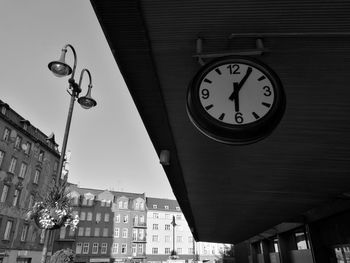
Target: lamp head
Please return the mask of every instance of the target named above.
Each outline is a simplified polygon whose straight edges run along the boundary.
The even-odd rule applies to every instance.
[[[97,105],[97,103],[91,96],[91,90],[92,86],[91,83],[88,87],[88,91],[86,95],[83,97],[78,98],[78,103],[85,109],[89,109]]]
[[[63,77],[71,74],[72,73],[72,69],[65,61],[65,55],[67,51],[67,49],[62,49],[62,52],[60,57],[59,60],[50,62],[48,65],[48,66],[51,72],[52,71],[55,76],[59,77]]]

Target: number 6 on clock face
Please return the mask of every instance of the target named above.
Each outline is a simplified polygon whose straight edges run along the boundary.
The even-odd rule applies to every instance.
[[[264,137],[274,129],[281,118],[285,108],[285,95],[280,80],[272,70],[262,63],[254,59],[242,57],[227,57],[216,60],[202,68],[197,74],[191,83],[188,91],[187,106],[189,116],[192,121],[199,130],[208,136],[219,141],[234,144],[240,144],[256,141]]]

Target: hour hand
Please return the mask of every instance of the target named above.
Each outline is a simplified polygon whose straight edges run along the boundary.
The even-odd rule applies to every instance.
[[[233,101],[235,98],[235,96],[238,96],[239,87],[239,83],[235,82],[233,84],[233,91],[229,98],[229,100]]]

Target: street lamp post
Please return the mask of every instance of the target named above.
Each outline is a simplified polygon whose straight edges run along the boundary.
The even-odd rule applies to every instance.
[[[69,109],[66,124],[61,153],[59,163],[57,174],[55,180],[56,186],[60,186],[60,179],[62,175],[63,166],[65,159],[66,148],[68,139],[74,105],[76,98],[79,104],[85,109],[89,109],[97,105],[96,101],[91,97],[92,81],[91,74],[88,69],[83,69],[80,74],[79,83],[76,83],[74,77],[76,69],[77,62],[77,58],[75,50],[73,46],[67,43],[63,48],[59,59],[55,61],[50,62],[48,66],[55,76],[60,77],[71,75],[68,81],[69,85],[68,92],[71,96]],[[81,86],[84,73],[87,73],[89,78],[89,82],[87,94],[84,96],[78,97],[82,90]],[[42,254],[41,263],[45,263],[46,259],[47,250],[49,239],[49,231],[45,230],[45,236],[43,249]],[[67,52],[67,48],[70,48],[74,56],[74,60],[73,69],[65,62],[65,56]],[[67,177],[65,177],[63,182],[67,181]]]
[[[174,259],[176,259],[177,258],[175,250],[175,228],[177,225],[175,221],[175,217],[173,214],[173,218],[171,224],[173,227],[173,250],[171,254],[171,258]]]
[[[66,124],[62,147],[57,176],[55,181],[58,186],[60,183],[60,178],[62,174],[62,171],[65,158],[66,149],[70,127],[74,105],[75,100],[77,99],[79,104],[85,109],[89,109],[97,105],[96,101],[91,97],[92,81],[90,71],[84,68],[81,72],[79,81],[79,85],[75,82],[74,78],[77,62],[77,58],[75,50],[72,45],[66,44],[63,48],[59,60],[53,61],[48,64],[49,69],[53,72],[54,76],[61,77],[67,76],[71,74],[71,76],[68,81],[69,85],[68,92],[71,96],[69,109]],[[89,77],[89,82],[87,94],[82,97],[78,97],[82,90],[81,87],[83,76],[86,71]],[[73,70],[65,61],[65,57],[68,46],[73,53],[74,57],[74,61]]]

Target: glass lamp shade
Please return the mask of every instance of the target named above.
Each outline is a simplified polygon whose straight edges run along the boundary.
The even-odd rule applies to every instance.
[[[97,102],[95,100],[88,96],[86,96],[78,98],[78,103],[83,107],[81,108],[88,109],[89,109],[97,105]]]
[[[61,61],[53,61],[49,63],[48,66],[50,70],[51,71],[52,71],[55,76],[59,77],[63,77],[71,74],[72,72],[72,71],[71,67],[67,64]]]

